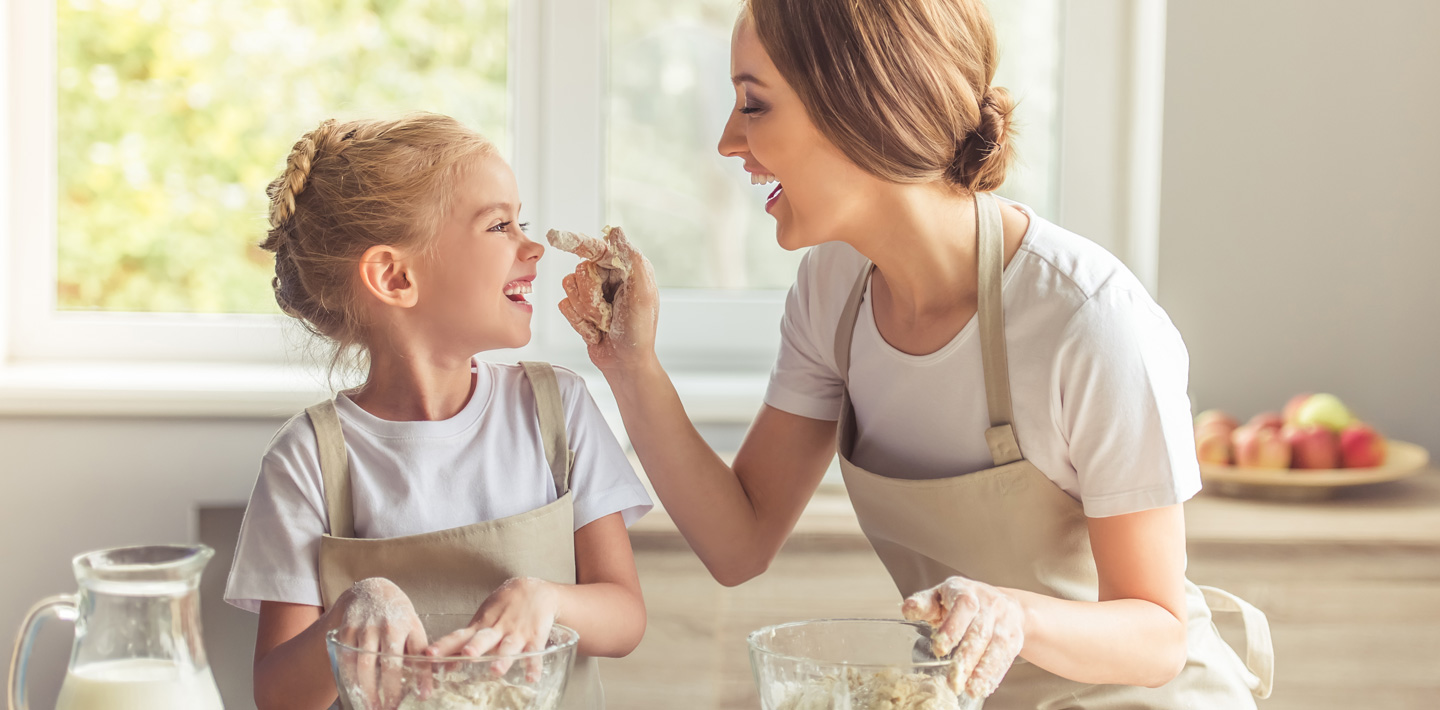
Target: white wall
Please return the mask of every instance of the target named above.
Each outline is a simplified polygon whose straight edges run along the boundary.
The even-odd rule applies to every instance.
[[[6,650],[26,608],[46,595],[75,592],[76,585],[68,563],[73,555],[90,550],[124,545],[199,541],[198,505],[242,505],[248,499],[263,450],[284,419],[260,419],[0,417],[0,642]],[[37,681],[31,708],[51,708],[73,636],[68,625],[56,623],[41,638],[31,677]],[[228,674],[219,681],[229,689],[248,690],[243,656],[253,652],[253,630],[244,638],[228,638],[223,624],[205,637],[212,656],[221,656]],[[206,620],[235,621],[219,598],[220,584],[229,571],[218,558],[206,572],[206,595],[201,602]],[[252,707],[246,696],[230,695],[226,706],[234,710]]]
[[[1159,295],[1190,347],[1192,395],[1197,409],[1220,407],[1242,416],[1280,407],[1291,394],[1302,391],[1333,391],[1388,434],[1440,452],[1440,202],[1440,5],[1427,0],[1169,0]]]

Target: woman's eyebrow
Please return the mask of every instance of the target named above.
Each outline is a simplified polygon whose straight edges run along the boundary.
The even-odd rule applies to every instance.
[[[742,73],[732,76],[732,84],[751,83],[763,88],[768,88],[768,86],[753,75],[748,73]]]

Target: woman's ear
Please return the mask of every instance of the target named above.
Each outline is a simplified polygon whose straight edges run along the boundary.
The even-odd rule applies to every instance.
[[[400,250],[388,245],[379,245],[370,248],[362,255],[359,266],[360,279],[366,291],[385,304],[403,308],[413,307],[418,301],[418,290],[410,262]]]

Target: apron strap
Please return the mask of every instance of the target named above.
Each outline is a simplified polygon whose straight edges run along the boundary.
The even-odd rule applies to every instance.
[[[1199,586],[1208,607],[1215,612],[1237,612],[1241,614],[1246,640],[1244,676],[1254,695],[1262,699],[1269,697],[1272,689],[1274,670],[1274,652],[1268,621],[1264,613],[1246,601],[1224,590],[1212,587]]]
[[[987,402],[991,427],[984,433],[995,465],[1000,466],[1022,459],[1013,425],[1014,421],[1009,379],[1002,296],[1004,248],[1003,227],[999,206],[993,193],[976,191],[974,195],[977,222],[978,310],[982,356]]]
[[[1001,291],[1004,253],[1003,225],[998,204],[993,194],[977,191],[974,195],[977,221],[978,310],[987,402],[991,424],[985,435],[995,465],[1000,466],[1023,459],[1013,425],[1013,413],[1004,330],[1003,304]],[[849,367],[854,330],[867,283],[875,267],[867,261],[851,290],[837,326],[835,345],[836,365],[847,392],[842,407],[841,428],[847,426]]]
[[[348,456],[338,415],[332,398],[306,409],[316,433],[329,526],[329,534],[334,537],[354,538],[352,493],[350,483]]]
[[[543,446],[555,482],[557,497],[563,497],[570,489],[570,473],[573,466],[574,454],[568,446],[562,397],[558,385],[558,381],[552,365],[541,362],[521,362],[534,392]]]
[[[849,381],[849,367],[854,330],[867,282],[875,268],[873,263],[867,260],[849,295],[838,324],[835,345],[835,357],[839,373],[847,389]]]

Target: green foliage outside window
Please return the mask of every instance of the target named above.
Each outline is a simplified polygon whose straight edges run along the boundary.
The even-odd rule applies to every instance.
[[[58,0],[58,300],[61,309],[158,312],[260,313],[277,311],[268,282],[273,273],[271,256],[255,247],[267,230],[264,186],[276,176],[294,141],[325,118],[391,116],[417,109],[451,114],[506,146],[508,0]]]

